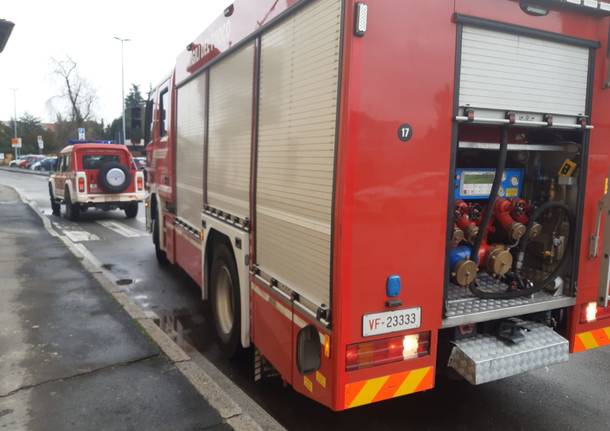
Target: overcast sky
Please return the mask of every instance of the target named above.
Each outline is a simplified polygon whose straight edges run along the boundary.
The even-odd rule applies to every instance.
[[[15,27],[5,49],[0,55],[0,120],[6,121],[13,117],[13,88],[17,88],[17,117],[27,111],[46,122],[54,120],[53,98],[60,92],[58,82],[52,75],[53,66],[50,58],[61,59],[68,55],[77,63],[81,74],[97,91],[99,99],[96,114],[107,122],[121,115],[121,97],[120,43],[113,36],[133,39],[125,45],[125,80],[126,92],[131,83],[140,84],[144,94],[151,84],[156,86],[171,70],[179,53],[219,15],[232,0],[186,0],[164,1],[106,0],[86,1],[64,0],[43,1],[25,0],[13,1],[1,0],[0,18],[15,22]]]

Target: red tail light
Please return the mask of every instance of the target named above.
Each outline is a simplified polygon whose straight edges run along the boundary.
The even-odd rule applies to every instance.
[[[143,188],[143,178],[140,176],[138,176],[136,182],[137,186],[137,190],[142,190]]]
[[[85,192],[85,180],[83,177],[79,177],[78,180],[78,188],[81,193]]]
[[[426,333],[414,334],[349,345],[346,352],[346,369],[349,371],[412,359],[427,355],[430,353],[430,332],[424,332]]]

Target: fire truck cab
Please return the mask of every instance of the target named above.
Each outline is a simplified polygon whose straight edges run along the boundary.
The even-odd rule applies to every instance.
[[[201,286],[203,299],[209,300],[220,345],[228,355],[254,345],[259,362],[269,363],[298,392],[334,410],[342,410],[434,388],[436,373],[450,369],[477,385],[569,360],[568,354],[610,344],[610,310],[608,303],[610,224],[606,223],[610,138],[610,64],[608,54],[610,3],[588,0],[413,0],[406,2],[335,0],[237,0],[179,55],[172,73],[153,91],[147,106],[147,218],[159,261],[179,265]]]

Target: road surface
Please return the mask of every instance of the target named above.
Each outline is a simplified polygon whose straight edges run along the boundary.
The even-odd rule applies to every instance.
[[[252,354],[246,354],[237,361],[225,361],[214,343],[205,305],[201,302],[199,289],[186,275],[176,268],[164,268],[157,265],[150,236],[145,231],[144,212],[142,206],[137,219],[127,220],[122,211],[87,211],[77,223],[52,216],[45,177],[0,171],[0,183],[14,186],[27,198],[37,203],[58,230],[86,248],[109,270],[124,281],[125,290],[143,309],[156,314],[163,328],[177,337],[184,349],[210,373],[209,362],[216,367],[220,377],[229,379],[241,389],[232,395],[243,397],[242,391],[250,397],[253,411],[249,412],[256,420],[256,410],[264,409],[286,428],[292,430],[326,429],[341,430],[367,429],[382,430],[555,430],[610,430],[610,347],[572,356],[569,363],[476,387],[462,381],[439,380],[435,390],[340,413],[334,413],[297,394],[276,378],[269,378],[257,383],[253,383]]]

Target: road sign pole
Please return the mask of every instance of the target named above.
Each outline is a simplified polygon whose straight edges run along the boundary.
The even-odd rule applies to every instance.
[[[17,136],[17,119],[16,98],[16,93],[17,89],[13,87],[14,105],[14,137],[16,140]],[[19,153],[19,149],[18,147],[14,147],[15,157],[15,161],[18,157]]]
[[[44,141],[42,136],[40,135],[37,136],[37,141],[39,150],[39,154],[41,154],[43,153],[44,145]]]

